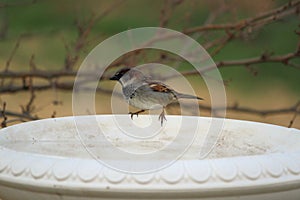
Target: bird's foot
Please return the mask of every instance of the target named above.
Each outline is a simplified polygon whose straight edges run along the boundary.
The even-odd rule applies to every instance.
[[[158,119],[160,120],[161,124],[161,126],[163,126],[163,122],[164,120],[167,121],[166,116],[165,118],[165,113],[164,108],[161,114],[160,114]]]
[[[131,115],[131,117],[132,121],[133,120],[133,116],[136,115],[138,118],[139,113],[141,113],[145,111],[146,110],[139,110],[141,111],[133,112],[132,112],[127,113]]]

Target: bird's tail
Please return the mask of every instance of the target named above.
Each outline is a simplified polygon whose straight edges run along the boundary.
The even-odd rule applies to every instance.
[[[205,100],[204,99],[199,97],[187,94],[178,93],[176,94],[177,98],[181,98],[190,99]]]

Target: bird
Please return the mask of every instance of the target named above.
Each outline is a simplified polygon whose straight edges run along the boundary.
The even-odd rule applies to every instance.
[[[159,81],[151,80],[151,78],[145,75],[140,70],[132,68],[125,67],[116,72],[110,79],[117,81],[121,84],[123,96],[127,103],[132,106],[139,109],[138,111],[134,112],[128,112],[130,113],[132,121],[135,114],[138,117],[139,114],[148,110],[162,109],[158,119],[163,127],[164,120],[168,121],[165,116],[165,110],[166,106],[170,104],[178,101],[178,99],[189,99],[202,100],[204,99],[197,96],[191,95],[177,92],[169,86]]]

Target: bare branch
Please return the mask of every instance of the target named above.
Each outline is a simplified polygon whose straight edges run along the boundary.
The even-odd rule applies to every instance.
[[[247,65],[247,66],[260,63],[281,63],[285,65],[290,66],[295,68],[300,69],[300,66],[294,65],[289,65],[291,64],[290,61],[291,60],[295,58],[299,58],[300,56],[300,54],[297,52],[293,53],[290,53],[282,55],[274,56],[266,56],[263,54],[259,57],[250,58],[246,59],[237,60],[229,61],[222,61],[217,63],[217,65],[219,68],[227,66],[236,66]]]
[[[280,7],[256,16],[241,20],[235,23],[223,24],[214,24],[196,27],[191,28],[184,31],[185,34],[191,34],[197,32],[216,30],[242,30],[248,27],[253,26],[265,24],[281,19],[286,16],[295,13],[296,15],[298,11],[297,8],[300,4],[299,0],[295,1],[291,1],[288,3]]]
[[[267,54],[262,54],[261,56],[257,57],[249,58],[245,59],[235,60],[222,61],[216,62],[216,66],[219,68],[227,67],[240,66],[244,66],[248,67],[254,64],[273,63],[281,63],[284,65],[298,69],[300,69],[300,66],[295,64],[291,62],[291,60],[296,58],[300,58],[300,54],[298,50],[295,52],[282,55],[271,56]],[[199,74],[199,72],[195,70],[188,70],[190,71],[181,72],[182,75],[187,76],[195,75]],[[207,72],[215,69],[215,66],[204,66],[206,67],[201,68],[201,73],[205,73]],[[177,77],[179,75],[173,75],[169,76],[163,78],[168,79]]]
[[[246,113],[255,115],[259,115],[263,117],[269,116],[272,115],[284,114],[293,113],[300,114],[300,111],[297,110],[297,106],[298,104],[291,106],[292,107],[274,109],[265,109],[267,110],[255,109],[246,107],[238,106],[237,104],[235,105],[226,107],[227,111],[231,111],[235,112]]]
[[[64,77],[72,77],[76,76],[77,72],[78,71],[73,71],[57,70],[53,71],[49,70],[44,70],[26,71],[11,71],[7,70],[9,71],[4,71],[0,72],[0,78],[21,78],[25,77],[40,78],[47,79],[47,80],[55,78]]]
[[[262,117],[268,117],[266,116],[276,115],[293,113],[296,115],[300,115],[300,110],[298,109],[299,105],[299,103],[296,104],[290,107],[274,109],[266,109],[264,110],[252,108],[248,107],[240,106],[237,104],[225,107],[216,107],[212,108],[211,106],[199,104],[199,109],[211,112],[211,111],[216,112],[223,110],[225,110],[231,112],[247,114],[258,115]],[[185,104],[186,108],[194,108],[188,104]]]
[[[279,55],[274,55],[274,56],[264,53],[260,56],[251,58],[235,60],[221,61],[215,63],[218,68],[226,67],[239,66],[249,66],[254,64],[267,63],[281,63],[287,66],[294,67],[292,68],[300,69],[300,66],[293,63],[291,61],[296,58],[300,58],[300,52],[298,49],[296,52]],[[33,71],[21,71],[17,72],[13,71],[4,71],[0,72],[0,78],[4,79],[5,78],[22,78],[26,77],[39,78],[50,80],[54,78],[71,77],[75,77],[78,71],[63,71],[59,70],[53,71],[45,70],[47,71],[41,70],[35,70]],[[214,69],[214,66],[206,66],[201,69],[203,73]],[[188,71],[181,74],[186,75],[193,75],[199,72],[194,71]],[[95,77],[96,70],[95,73],[91,72],[92,73],[82,74],[88,77]],[[108,77],[103,77],[102,80],[108,79]],[[165,59],[167,58],[162,58]]]
[[[25,114],[18,112],[10,111],[6,110],[5,112],[5,116],[18,117],[16,118],[23,119],[22,121],[27,121],[36,120],[40,119],[38,117]],[[0,113],[0,117],[3,117],[4,116],[3,113]],[[22,120],[17,120],[20,121]],[[9,122],[8,120],[7,123]]]

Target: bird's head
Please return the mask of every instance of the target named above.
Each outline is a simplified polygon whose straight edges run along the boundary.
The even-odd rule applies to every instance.
[[[119,81],[122,85],[126,85],[134,81],[141,81],[145,80],[146,77],[145,76],[141,71],[135,69],[127,68],[123,68],[115,73],[110,79],[111,80],[115,80]]]
[[[131,70],[130,68],[124,68],[120,70],[115,73],[110,79],[111,80],[115,80],[119,81],[125,74]]]

